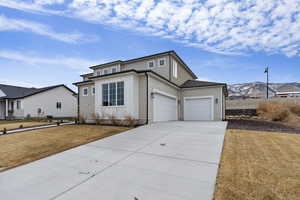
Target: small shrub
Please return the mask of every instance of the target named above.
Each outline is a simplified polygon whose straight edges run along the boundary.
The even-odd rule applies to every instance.
[[[100,125],[103,124],[103,118],[97,113],[98,114],[94,113],[92,115],[93,120],[95,121],[96,125]]]
[[[290,112],[287,106],[279,102],[271,101],[265,101],[267,102],[263,102],[258,105],[257,110],[258,115],[268,120],[275,121],[287,121],[290,116]]]
[[[23,126],[22,123],[19,127],[20,129],[24,127]]]
[[[118,121],[115,115],[113,114],[112,114],[108,116],[109,123],[113,125],[119,125]]]
[[[27,120],[31,120],[31,115],[29,114],[27,114],[25,119]]]
[[[296,115],[300,116],[300,104],[298,103],[290,103],[288,106],[290,111]]]
[[[80,115],[78,121],[79,119],[79,123],[82,124],[86,124],[86,121],[84,116],[82,115]]]
[[[7,129],[5,128],[4,127],[2,133],[5,134],[7,133]]]
[[[135,127],[138,123],[138,121],[131,116],[130,115],[126,115],[128,116],[125,116],[124,123],[125,126],[131,127]]]

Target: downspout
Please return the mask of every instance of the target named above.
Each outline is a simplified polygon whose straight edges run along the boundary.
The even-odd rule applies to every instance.
[[[150,123],[149,122],[148,109],[149,93],[148,89],[149,85],[148,87],[149,82],[148,84],[149,81],[148,74],[149,73],[145,72],[146,80],[146,124]]]
[[[79,123],[80,115],[80,97],[79,99],[80,95],[80,88],[81,87],[77,86],[78,91],[77,96],[77,121],[78,119],[77,123]]]

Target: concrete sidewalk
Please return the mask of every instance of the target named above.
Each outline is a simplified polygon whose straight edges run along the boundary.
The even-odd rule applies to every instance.
[[[13,199],[36,199],[41,200],[46,199],[75,200],[83,199],[126,200],[180,200],[184,199],[195,200],[205,200],[212,199],[213,195],[217,172],[220,159],[227,122],[169,122],[167,123],[159,123],[141,127],[69,150],[23,166],[0,173],[0,190],[1,198],[8,200]]]

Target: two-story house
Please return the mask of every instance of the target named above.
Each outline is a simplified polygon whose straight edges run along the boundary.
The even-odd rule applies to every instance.
[[[84,81],[74,83],[78,88],[78,115],[85,118],[88,121],[92,122],[95,115],[106,117],[113,115],[118,119],[124,119],[127,115],[138,120],[140,124],[145,124],[153,122],[180,120],[223,120],[225,116],[225,98],[227,95],[227,89],[226,84],[212,82],[198,81],[196,76],[175,51],[170,51],[123,61],[119,60],[90,67],[94,72],[81,75]]]

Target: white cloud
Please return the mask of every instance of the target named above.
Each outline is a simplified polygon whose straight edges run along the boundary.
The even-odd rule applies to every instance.
[[[106,62],[103,60],[90,60],[81,58],[73,57],[50,57],[45,58],[45,56],[36,55],[30,54],[24,54],[23,52],[11,50],[4,49],[0,50],[0,58],[27,64],[34,66],[39,66],[43,65],[56,66],[65,67],[76,70],[80,73],[82,73],[87,72],[89,68],[87,67]]]
[[[63,42],[75,44],[83,42],[89,42],[97,40],[97,37],[93,36],[86,36],[80,33],[60,33],[56,32],[46,25],[30,21],[17,19],[9,18],[0,15],[0,31],[17,31],[30,32],[41,35],[49,37],[56,40],[63,41]]]
[[[259,52],[265,52],[269,54],[279,53],[288,56],[300,56],[300,0],[262,0],[241,1],[223,0],[206,0],[202,1],[190,0],[161,0],[157,1],[151,0],[79,0],[65,1],[64,9],[60,10],[51,9],[48,4],[64,3],[59,0],[41,0],[48,3],[47,5],[27,0],[23,1],[13,0],[0,0],[0,5],[27,11],[44,13],[49,14],[57,14],[75,18],[94,23],[105,24],[140,32],[144,34],[154,35],[158,37],[168,38],[182,43],[209,51],[226,54],[244,54],[252,51]]]

